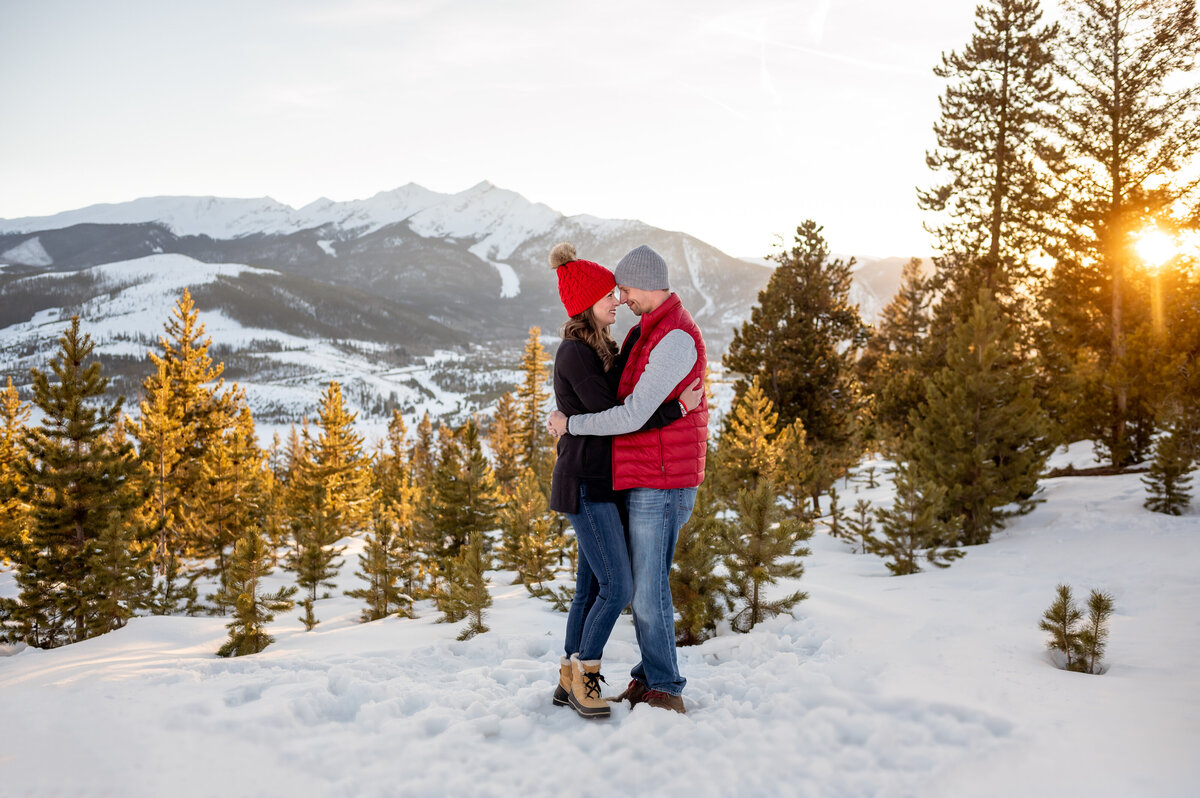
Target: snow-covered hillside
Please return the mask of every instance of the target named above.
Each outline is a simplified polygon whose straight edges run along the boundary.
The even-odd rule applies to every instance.
[[[354,412],[364,413],[381,397],[402,408],[413,425],[425,414],[458,422],[481,407],[476,391],[443,387],[436,375],[447,370],[473,370],[470,352],[439,351],[399,367],[378,356],[385,347],[375,341],[340,339],[335,343],[311,336],[290,334],[273,327],[245,325],[217,309],[199,313],[207,335],[212,341],[217,361],[230,351],[253,352],[256,365],[254,371],[236,378],[257,418],[296,421],[315,413],[321,393],[332,379],[339,382]],[[96,344],[95,354],[103,363],[117,357],[144,360],[149,349],[158,349],[158,338],[184,288],[194,292],[219,280],[246,274],[269,277],[277,273],[240,264],[205,263],[179,254],[160,254],[68,273],[50,273],[32,280],[90,279],[98,286],[95,296],[77,308],[84,330]],[[39,312],[30,321],[11,325],[0,336],[0,362],[8,373],[25,374],[31,366],[45,369],[68,320],[58,308]],[[478,385],[516,382],[516,372],[490,370],[476,375]],[[364,424],[372,442],[382,435],[388,413]],[[270,432],[286,431],[286,423],[262,426]],[[143,376],[153,370],[146,360]],[[127,409],[136,414],[136,400]]]
[[[278,641],[261,654],[232,660],[214,657],[225,635],[220,618],[141,618],[106,636],[52,651],[26,650],[0,659],[0,783],[6,796],[444,796],[850,796],[1184,798],[1195,794],[1200,768],[1194,753],[1200,740],[1200,579],[1200,513],[1176,518],[1146,512],[1139,478],[1128,476],[1048,479],[1044,504],[946,570],[892,578],[878,559],[818,531],[801,586],[812,598],[743,636],[729,632],[681,653],[688,715],[619,705],[609,721],[589,722],[551,704],[564,618],[496,571],[488,634],[457,643],[458,626],[438,624],[432,606],[419,604],[417,619],[359,624],[356,603],[340,595],[316,603],[320,626],[307,633],[293,612],[270,628]],[[1116,596],[1106,674],[1090,676],[1053,668],[1036,625],[1061,581],[1083,594],[1095,587]],[[604,666],[612,693],[621,690],[637,652],[628,617],[618,623]],[[887,502],[891,491],[854,480],[842,497]],[[1088,465],[1085,443],[1055,455],[1055,465]],[[349,588],[360,542],[352,541],[339,586]],[[14,595],[11,575],[0,573],[0,595]]]

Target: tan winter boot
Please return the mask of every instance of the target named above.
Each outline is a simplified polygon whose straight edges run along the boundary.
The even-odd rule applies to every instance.
[[[569,699],[571,706],[583,717],[591,719],[609,718],[610,714],[610,707],[601,694],[600,682],[604,680],[600,673],[601,660],[580,660],[577,653],[571,655],[572,681]]]
[[[569,697],[573,676],[571,662],[566,656],[560,658],[560,664],[559,681],[553,696],[553,704],[556,706],[565,706],[569,705]]]

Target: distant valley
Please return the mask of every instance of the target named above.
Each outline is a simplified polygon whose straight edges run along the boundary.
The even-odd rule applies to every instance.
[[[386,418],[394,407],[415,419],[425,412],[453,421],[487,408],[517,380],[516,366],[530,326],[540,326],[546,347],[553,350],[563,313],[546,254],[556,241],[572,240],[581,256],[612,266],[628,250],[646,242],[668,260],[671,283],[705,332],[711,360],[717,361],[770,277],[770,267],[731,257],[689,235],[657,229],[636,221],[565,216],[507,190],[483,183],[456,195],[437,194],[412,184],[365,200],[341,203],[322,200],[297,210],[271,200],[163,197],[86,208],[46,217],[0,221],[0,372],[24,386],[30,365],[44,367],[67,320],[78,312],[118,390],[136,405],[147,349],[155,346],[172,305],[186,286],[192,293],[228,379],[244,386],[258,420],[282,426],[314,412],[317,396],[329,379],[337,379],[364,420]],[[896,290],[902,258],[860,263],[854,290],[866,318],[873,316]],[[618,338],[634,319],[622,310]]]

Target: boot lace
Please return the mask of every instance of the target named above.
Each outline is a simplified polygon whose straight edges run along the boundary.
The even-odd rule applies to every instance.
[[[599,699],[601,696],[600,682],[607,683],[603,676],[598,672],[592,673],[584,672],[583,677],[585,688],[585,697]]]
[[[653,704],[656,702],[665,702],[670,698],[669,694],[658,690],[648,689],[642,697],[642,702]]]

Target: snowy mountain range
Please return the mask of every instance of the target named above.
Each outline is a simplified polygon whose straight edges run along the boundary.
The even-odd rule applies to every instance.
[[[258,416],[282,422],[310,412],[317,393],[329,379],[339,379],[361,413],[383,415],[396,406],[417,414],[462,415],[488,406],[505,387],[530,326],[540,326],[550,348],[564,316],[546,254],[556,241],[571,240],[582,256],[610,265],[635,246],[648,243],[668,260],[672,285],[706,333],[711,360],[717,361],[769,278],[770,266],[731,257],[687,234],[661,230],[637,221],[566,215],[485,181],[459,194],[442,194],[411,184],[361,200],[338,203],[324,198],[297,209],[268,198],[155,197],[73,210],[51,216],[0,220],[0,373],[26,383],[30,366],[42,364],[70,315],[79,313],[120,392],[136,397],[146,349],[154,345],[172,305],[185,287],[191,290],[228,378],[245,386]],[[900,258],[854,288],[866,316],[871,317],[894,291]],[[633,319],[623,312],[616,331],[619,339]]]

